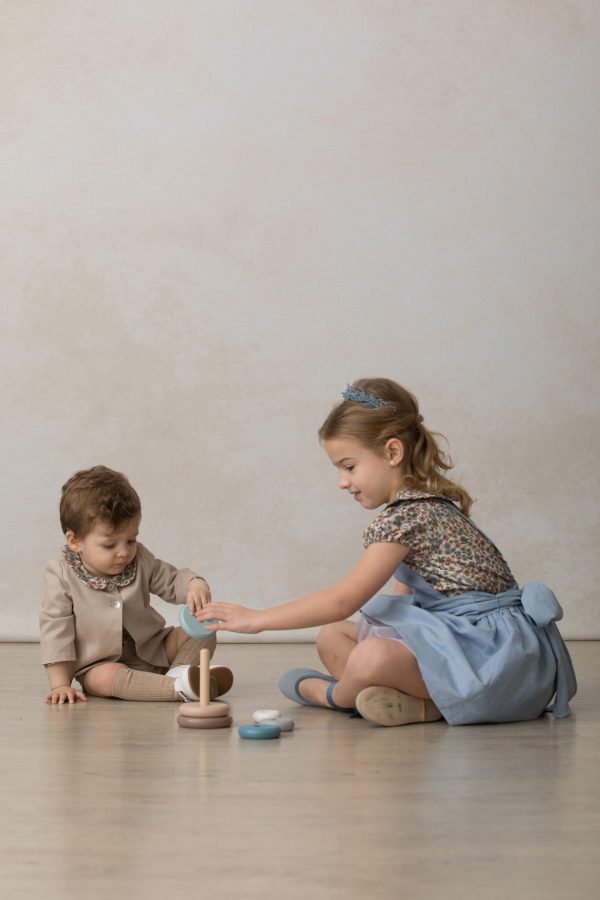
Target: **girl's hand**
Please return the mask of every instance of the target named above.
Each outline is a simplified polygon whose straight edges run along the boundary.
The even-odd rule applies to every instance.
[[[254,610],[238,605],[222,603],[211,603],[209,608],[196,615],[197,620],[206,624],[207,620],[216,619],[220,622],[216,625],[205,624],[207,631],[215,632],[223,630],[241,633],[254,634],[261,631],[259,616],[259,611]]]
[[[196,615],[197,613],[201,612],[203,608],[211,603],[211,592],[208,584],[202,577],[198,577],[191,580],[188,585],[186,601],[188,607],[192,615]]]
[[[62,685],[54,688],[51,691],[44,699],[44,703],[59,704],[63,704],[67,702],[71,704],[76,702],[77,700],[87,702],[87,698],[84,693],[75,689],[70,685]]]

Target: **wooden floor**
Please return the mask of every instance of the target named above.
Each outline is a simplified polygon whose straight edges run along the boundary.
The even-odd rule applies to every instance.
[[[233,728],[216,731],[185,731],[176,726],[176,705],[100,700],[58,708],[42,704],[45,682],[36,644],[0,644],[0,671],[5,690],[2,696],[0,891],[2,898],[76,898],[80,900],[162,898],[342,900],[385,898],[404,900],[510,900],[587,900],[600,895],[600,641],[570,644],[580,684],[571,719],[556,721],[551,717],[514,725],[450,727],[442,723],[383,729],[346,715],[296,706],[277,693],[277,674],[290,667],[317,663],[314,644],[222,644],[217,659],[235,669],[237,682],[229,696],[234,716]],[[250,721],[253,710],[273,706],[293,715],[298,729],[276,741],[252,742],[239,739],[237,725]]]

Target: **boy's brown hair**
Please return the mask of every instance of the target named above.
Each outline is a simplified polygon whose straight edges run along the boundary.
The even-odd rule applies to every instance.
[[[123,474],[100,465],[76,472],[63,486],[60,504],[60,520],[63,533],[70,531],[78,538],[83,538],[91,529],[96,521],[101,521],[115,528],[120,524],[141,514],[141,502],[137,493]]]

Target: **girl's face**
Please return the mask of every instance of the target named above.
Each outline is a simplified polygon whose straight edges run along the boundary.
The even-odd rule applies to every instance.
[[[78,538],[69,530],[66,534],[67,543],[70,549],[79,554],[81,560],[87,570],[93,574],[108,577],[120,574],[135,557],[137,550],[137,539],[141,517],[135,517],[114,528],[109,524],[101,521],[95,522],[91,530],[82,538]]]
[[[398,469],[403,457],[403,444],[394,438],[385,445],[383,457],[366,447],[353,437],[336,437],[324,441],[324,448],[331,461],[338,468],[340,489],[349,491],[357,502],[367,509],[373,509],[391,501],[402,485],[402,479]]]

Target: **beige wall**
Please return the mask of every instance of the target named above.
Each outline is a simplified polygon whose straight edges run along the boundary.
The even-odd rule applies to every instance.
[[[316,430],[349,379],[375,374],[396,378],[417,393],[428,425],[447,434],[462,479],[477,499],[473,517],[500,545],[520,580],[545,579],[564,603],[566,636],[600,638],[597,566],[598,520],[598,305],[600,16],[597,0],[396,0],[172,0],[23,0],[1,3],[2,205],[2,426],[3,490],[2,637],[35,638],[43,562],[62,544],[56,509],[61,483],[77,468],[102,462],[127,472],[145,502],[142,539],[157,555],[205,572],[218,598],[267,605],[331,584],[361,553],[361,531],[371,517],[338,492],[334,472],[318,445]]]

